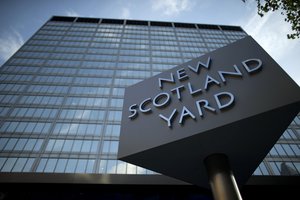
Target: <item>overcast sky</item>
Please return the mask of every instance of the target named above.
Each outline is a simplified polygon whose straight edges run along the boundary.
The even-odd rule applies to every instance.
[[[25,42],[53,15],[92,17],[101,18],[121,18],[146,20],[169,21],[216,24],[227,25],[236,25],[240,26],[260,44],[281,66],[300,86],[300,39],[294,40],[288,40],[286,35],[290,30],[290,26],[279,13],[268,14],[262,18],[257,15],[256,4],[254,0],[248,0],[246,4],[239,0],[141,0],[0,0],[0,66]]]

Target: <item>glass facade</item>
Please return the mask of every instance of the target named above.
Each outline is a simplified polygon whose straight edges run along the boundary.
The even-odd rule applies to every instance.
[[[53,17],[38,30],[0,69],[0,172],[72,173],[119,174],[156,174],[155,172],[117,160],[118,144],[124,92],[124,88],[171,68],[177,65],[240,39],[247,35],[241,28],[233,26],[225,26],[125,20],[76,18],[70,17]],[[300,115],[292,123],[254,173],[254,175],[300,175]]]

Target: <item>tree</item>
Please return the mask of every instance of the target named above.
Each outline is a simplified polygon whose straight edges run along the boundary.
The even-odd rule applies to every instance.
[[[300,38],[300,0],[256,0],[257,4],[258,11],[258,15],[262,17],[267,13],[270,11],[274,12],[275,11],[280,10],[282,15],[285,15],[285,21],[291,24],[292,33],[286,35],[288,39],[293,39]],[[247,0],[241,0],[244,2]]]

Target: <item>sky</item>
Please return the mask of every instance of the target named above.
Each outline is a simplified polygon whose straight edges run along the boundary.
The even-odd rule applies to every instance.
[[[300,39],[292,40],[287,39],[286,34],[290,32],[290,24],[284,21],[284,17],[278,12],[268,14],[261,18],[257,15],[256,2],[253,0],[249,0],[245,3],[241,0],[136,0],[0,0],[0,66],[10,57],[49,19],[54,15],[65,16],[73,16],[103,18],[112,18],[180,22],[225,25],[233,25],[240,26],[259,43],[288,74],[300,85]]]

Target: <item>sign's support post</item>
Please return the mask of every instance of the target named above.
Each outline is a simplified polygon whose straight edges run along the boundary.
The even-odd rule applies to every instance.
[[[215,200],[242,200],[239,190],[229,164],[228,157],[224,154],[213,154],[205,158],[204,163],[207,171],[210,184],[213,194]]]

